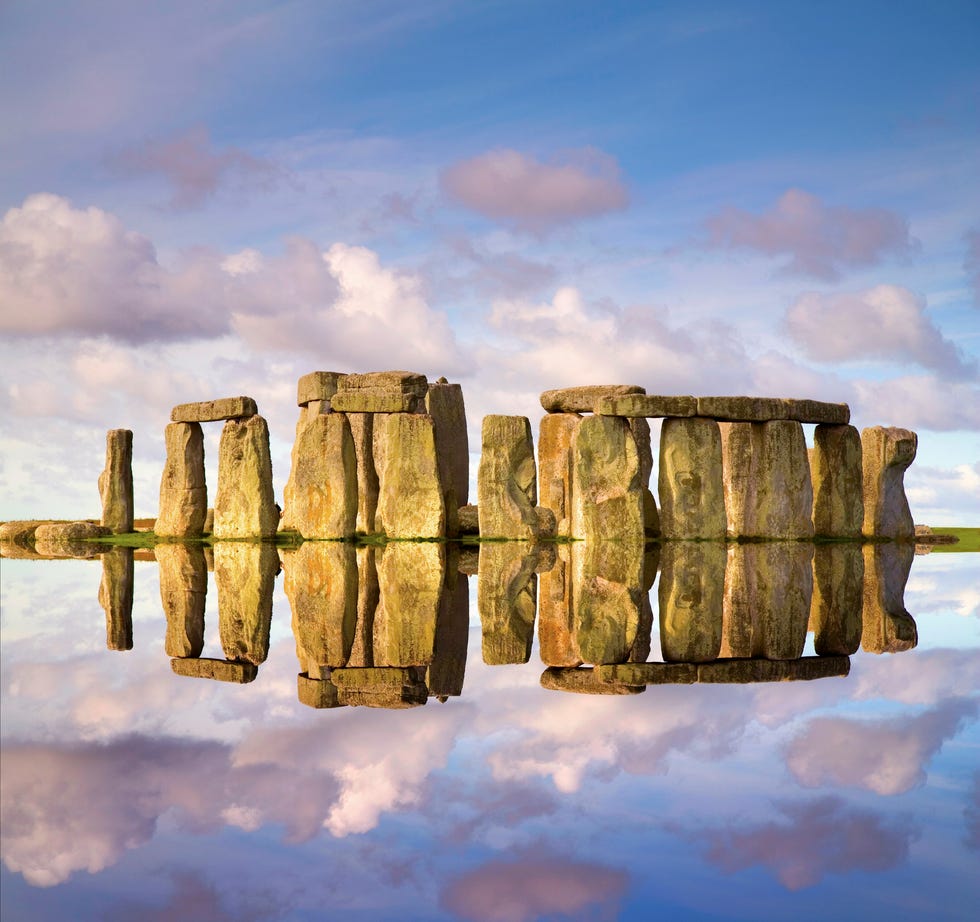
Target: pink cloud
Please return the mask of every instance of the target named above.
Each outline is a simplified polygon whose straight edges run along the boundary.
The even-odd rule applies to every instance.
[[[748,249],[771,256],[787,256],[790,260],[782,267],[786,272],[832,280],[838,278],[845,269],[874,265],[887,256],[909,256],[918,245],[909,235],[908,223],[895,213],[879,208],[856,209],[827,205],[815,196],[800,189],[789,189],[765,212],[757,215],[735,207],[727,208],[707,219],[705,225],[708,235],[704,246],[723,249]]]
[[[440,905],[460,918],[477,922],[523,922],[557,915],[579,918],[589,913],[588,918],[614,919],[629,879],[624,872],[599,865],[557,859],[529,857],[518,861],[492,861],[455,879],[442,894]]]
[[[561,224],[625,208],[629,200],[616,159],[592,147],[571,152],[563,158],[544,163],[512,149],[497,149],[457,163],[444,171],[440,179],[444,192],[461,204],[491,219],[536,233],[541,233]]]
[[[900,362],[910,361],[935,371],[944,378],[969,378],[976,375],[976,362],[964,358],[955,343],[945,337],[929,316],[924,299],[905,288],[893,285],[879,285],[865,291],[827,295],[815,292],[802,295],[786,313],[785,322],[790,335],[813,360],[832,362],[872,358]]]

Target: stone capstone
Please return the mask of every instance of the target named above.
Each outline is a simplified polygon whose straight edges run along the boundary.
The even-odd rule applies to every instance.
[[[596,402],[603,399],[615,398],[633,394],[644,394],[646,389],[637,385],[588,385],[550,390],[543,392],[540,397],[541,406],[549,413],[595,413]]]
[[[253,398],[245,396],[234,397],[179,405],[173,408],[171,414],[171,422],[203,422],[245,418],[257,415],[257,405]]]
[[[106,442],[106,456],[105,467],[98,479],[99,490],[102,503],[102,524],[107,527],[115,534],[124,534],[133,532],[134,508],[132,464],[132,431],[124,429],[116,429],[107,431]]]
[[[337,391],[339,384],[347,377],[343,373],[327,371],[314,371],[299,378],[297,386],[297,406],[304,407],[312,401],[323,401],[329,409],[331,399]]]
[[[619,416],[634,418],[688,417],[697,415],[697,400],[690,396],[633,394],[621,396],[600,398],[596,403],[595,412],[602,415]]]
[[[635,695],[645,691],[644,684],[632,685],[611,681],[600,681],[596,673],[598,668],[549,667],[541,674],[540,685],[546,689],[580,694],[601,695]]]
[[[240,684],[246,684],[254,681],[257,676],[257,667],[254,663],[221,660],[210,658],[171,658],[171,669],[175,674],[187,677],[201,678]]]
[[[165,430],[166,458],[160,486],[159,512],[154,528],[156,534],[165,537],[183,537],[203,534],[207,509],[207,491],[205,477],[203,435],[200,423],[169,423]]]

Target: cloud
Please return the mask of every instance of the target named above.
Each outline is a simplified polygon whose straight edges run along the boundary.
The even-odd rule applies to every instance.
[[[722,828],[687,831],[687,838],[705,843],[708,859],[729,874],[756,866],[764,867],[788,889],[797,890],[812,886],[829,874],[843,874],[857,871],[880,872],[899,865],[907,860],[911,842],[918,832],[907,820],[899,818],[884,820],[874,813],[851,808],[838,798],[826,797],[806,802],[776,804],[785,820],[735,828]]]
[[[916,717],[871,721],[862,721],[833,717],[814,718],[790,744],[787,755],[787,764],[794,776],[806,787],[832,785],[864,788],[881,795],[901,794],[923,783],[926,777],[925,766],[947,740],[955,736],[964,724],[976,719],[979,706],[976,700],[955,697]]]
[[[111,165],[122,173],[132,175],[160,175],[173,187],[170,204],[176,211],[199,207],[214,194],[220,184],[237,175],[241,179],[248,177],[270,177],[274,171],[271,164],[233,147],[215,150],[207,126],[199,125],[170,140],[151,140],[122,152],[111,160]]]
[[[446,169],[441,176],[442,189],[454,200],[488,218],[534,233],[542,233],[558,225],[625,208],[629,200],[616,159],[594,148],[584,148],[544,163],[512,149],[497,149],[457,163]]]
[[[906,376],[880,381],[856,380],[853,384],[857,399],[852,403],[853,416],[867,420],[871,423],[937,431],[967,430],[974,431],[980,429],[980,387],[966,382],[944,382],[932,375]]]
[[[625,872],[590,863],[529,855],[521,859],[492,861],[455,879],[445,889],[440,900],[441,906],[458,917],[476,922],[528,922],[546,917],[613,919],[617,917],[620,902],[627,888],[628,878]]]
[[[945,337],[928,316],[926,301],[901,286],[879,285],[871,289],[855,293],[825,294],[813,292],[802,295],[786,313],[785,322],[790,335],[813,360],[829,362],[857,360],[869,358],[900,362],[913,362],[936,372],[943,378],[969,378],[977,375],[976,361],[964,359],[955,343]]]
[[[971,230],[966,234],[967,252],[964,261],[964,270],[969,274],[969,281],[973,296],[973,302],[975,306],[980,307],[980,230]]]
[[[708,235],[702,246],[715,249],[748,249],[770,256],[788,256],[790,260],[781,267],[786,273],[835,280],[847,269],[876,265],[887,256],[909,256],[919,246],[909,235],[908,222],[895,213],[879,208],[853,209],[842,206],[830,206],[805,190],[788,189],[766,212],[755,214],[730,206],[704,221]]]
[[[969,802],[964,810],[964,817],[966,824],[966,833],[965,842],[970,849],[980,852],[980,771],[974,774]]]

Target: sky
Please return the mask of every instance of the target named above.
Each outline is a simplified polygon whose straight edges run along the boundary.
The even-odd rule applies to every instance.
[[[914,519],[925,524],[980,524],[980,8],[973,2],[846,3],[332,2],[12,2],[0,5],[0,242],[0,518],[97,517],[105,430],[133,429],[137,516],[155,516],[169,409],[179,403],[248,393],[270,423],[277,496],[281,499],[296,419],[295,380],[309,371],[414,370],[463,384],[475,473],[481,418],[489,412],[528,415],[536,431],[541,390],[583,383],[638,383],[652,393],[789,396],[848,402],[856,426],[896,425],[919,432],[919,456],[905,479]],[[206,435],[211,484],[219,426]]]

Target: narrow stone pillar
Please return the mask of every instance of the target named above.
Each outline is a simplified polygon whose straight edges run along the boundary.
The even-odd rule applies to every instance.
[[[536,608],[537,582],[535,571],[539,562],[539,554],[536,547],[529,548],[513,542],[482,542],[479,553],[478,606],[482,630],[482,656],[487,665],[516,664],[528,662],[532,644]]]
[[[917,451],[917,434],[909,430],[877,426],[863,429],[861,434],[863,475],[864,507],[863,531],[865,535],[898,539],[914,538],[914,525],[904,488],[904,474],[914,459]]]
[[[877,654],[903,652],[917,646],[917,626],[904,604],[904,592],[914,558],[914,544],[886,542],[863,545],[864,581],[861,646],[864,651]]]
[[[571,522],[571,536],[592,541],[615,541],[643,545],[645,539],[639,451],[628,421],[622,417],[604,416],[591,416],[583,419],[575,432],[572,445],[573,468]]]
[[[374,446],[375,429],[388,417],[384,415],[351,412],[346,414],[350,425],[356,460],[357,504],[356,531],[362,534],[374,534],[379,530],[376,517],[379,495],[378,459],[375,455]]]
[[[540,506],[551,510],[555,515],[558,536],[568,536],[571,532],[572,480],[572,440],[583,418],[574,413],[548,413],[541,420],[539,430],[537,467],[538,471],[538,501]],[[552,665],[564,665],[559,662]]]
[[[132,431],[124,429],[116,429],[107,431],[106,442],[106,458],[105,467],[98,480],[99,489],[102,505],[102,525],[108,527],[115,535],[133,532],[134,506],[132,466]]]
[[[344,413],[319,414],[310,420],[299,435],[296,442],[291,507],[287,507],[290,520],[297,531],[306,539],[342,539],[354,536],[357,513],[357,489],[355,449],[349,423]]]
[[[133,646],[133,622],[132,617],[134,590],[134,555],[133,548],[115,547],[105,553],[102,558],[103,572],[99,592],[99,601],[105,612],[107,648],[111,650],[129,651]]]
[[[640,470],[640,487],[643,498],[643,507],[644,529],[647,537],[655,537],[660,535],[660,525],[659,512],[654,495],[650,488],[650,480],[653,468],[653,457],[650,425],[647,419],[643,417],[634,417],[627,420],[637,446]]]
[[[274,498],[268,426],[264,418],[257,414],[245,419],[230,419],[224,424],[219,449],[218,482],[214,508],[214,538],[270,537],[275,535],[279,524],[279,513]]]
[[[849,425],[835,425],[821,424],[814,429],[814,446],[810,456],[811,476],[813,491],[813,519],[814,533],[819,536],[861,538],[864,514],[862,452],[861,438],[856,428]]]
[[[575,642],[574,629],[571,544],[564,543],[557,545],[555,564],[549,569],[540,573],[538,592],[538,628],[539,654],[545,666],[562,667],[577,667],[583,662]]]
[[[430,384],[425,399],[426,412],[434,419],[436,450],[446,500],[447,514],[453,519],[455,509],[468,503],[469,475],[469,460],[468,437],[464,402],[461,385],[440,380]]]
[[[659,478],[660,520],[663,537],[671,539],[725,538],[726,522],[723,485],[721,438],[718,423],[710,418],[665,418],[661,432]]]
[[[813,594],[808,628],[814,632],[814,649],[819,656],[838,655],[849,655],[855,652],[861,644],[864,565],[862,546],[858,543],[815,544],[813,562]]]
[[[713,542],[682,544],[666,542],[661,550],[661,574],[658,590],[661,645],[663,659],[667,662],[705,662],[717,658],[721,647],[726,550],[724,544]]]
[[[448,555],[444,589],[440,603],[436,628],[434,655],[427,672],[426,681],[430,695],[444,700],[447,696],[461,696],[464,682],[469,631],[469,596],[467,575],[458,572],[458,551],[451,550]]]
[[[736,537],[751,534],[753,527],[753,511],[755,507],[756,463],[755,440],[753,436],[753,422],[721,422],[719,426],[721,437],[724,498],[728,537]]]
[[[274,582],[279,569],[279,558],[275,545],[264,542],[217,542],[214,547],[214,572],[218,598],[219,631],[223,650],[228,661],[247,661],[257,666],[268,657]]]
[[[300,670],[312,679],[324,678],[326,669],[347,666],[354,641],[357,609],[358,575],[354,545],[347,543],[306,541],[297,548],[283,550],[284,589],[292,612],[292,624]]]
[[[177,543],[160,543],[154,549],[158,567],[161,602],[167,622],[165,652],[172,657],[199,657],[203,651],[207,584],[207,565],[203,549],[200,545]]]
[[[353,643],[348,663],[352,667],[371,667],[375,666],[373,645],[374,623],[380,599],[380,591],[376,560],[377,553],[375,547],[370,545],[361,545],[356,548],[357,570],[357,594],[355,631]]]
[[[489,415],[484,418],[482,428],[482,452],[478,474],[478,511],[481,537],[530,540],[538,536],[538,523],[536,485],[536,469],[530,423],[526,417],[516,416]]]
[[[199,422],[175,422],[167,425],[165,432],[166,458],[160,489],[159,511],[154,530],[158,536],[171,537],[197,536],[203,533],[207,511],[207,493],[205,477],[203,433]]]
[[[423,414],[393,413],[385,418],[385,455],[380,484],[378,514],[388,538],[440,538],[446,536],[446,509],[436,450],[435,425],[431,417]]]

